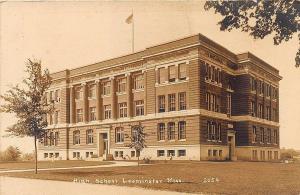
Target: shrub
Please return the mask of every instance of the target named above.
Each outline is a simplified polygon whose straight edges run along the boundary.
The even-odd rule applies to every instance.
[[[2,161],[16,161],[20,159],[20,157],[21,153],[17,147],[10,146],[3,152],[1,152],[0,159]]]

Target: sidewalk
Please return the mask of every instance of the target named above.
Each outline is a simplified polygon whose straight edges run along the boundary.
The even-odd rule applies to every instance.
[[[0,176],[0,194],[3,195],[64,195],[68,194],[77,195],[173,195],[188,194],[186,193],[172,192],[168,191],[150,190],[141,188],[133,187],[128,187],[118,186],[99,184],[90,184],[69,182],[45,180],[29,179],[20,178],[6,177]]]
[[[137,166],[137,162],[118,161],[112,161],[111,160],[112,164],[103,165],[89,166],[70,167],[58,168],[42,168],[37,170],[39,171],[43,171],[60,170],[79,169],[97,168],[110,167],[114,167],[131,166]],[[4,170],[0,171],[0,173],[5,173],[22,172],[28,172],[36,170],[34,169],[19,169],[17,170]],[[2,195],[1,193],[0,195]]]

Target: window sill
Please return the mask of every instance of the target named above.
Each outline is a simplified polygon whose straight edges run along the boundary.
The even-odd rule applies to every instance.
[[[140,88],[142,89],[132,89],[132,93],[143,92],[144,92],[144,88]]]
[[[171,139],[173,140],[167,140],[170,142],[175,142],[175,139]]]
[[[158,140],[158,142],[165,142],[165,140]]]
[[[122,95],[126,95],[126,92],[116,92],[117,97],[118,96]]]
[[[96,98],[94,97],[88,97],[88,100],[96,100]]]
[[[124,144],[124,142],[117,142],[114,144],[120,145]]]
[[[205,82],[212,85],[222,88],[222,83],[217,83],[217,81],[212,81],[209,79],[205,79]]]
[[[186,139],[185,139],[181,139],[177,141],[182,142],[186,141]]]
[[[251,94],[256,94],[256,91],[251,91]]]
[[[105,95],[101,95],[102,98],[111,97],[111,95],[109,94]]]
[[[171,85],[183,83],[188,82],[188,79],[184,80],[176,80],[173,82],[166,81],[162,83],[155,83],[155,87],[158,87]]]

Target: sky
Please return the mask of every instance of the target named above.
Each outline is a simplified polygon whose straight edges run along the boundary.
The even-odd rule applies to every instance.
[[[25,62],[29,57],[41,60],[43,66],[53,72],[82,66],[131,53],[131,37],[131,25],[125,22],[126,18],[130,15],[133,9],[134,17],[135,51],[142,50],[150,46],[200,33],[220,44],[235,53],[240,53],[249,51],[278,69],[283,79],[280,83],[280,141],[281,147],[300,149],[300,118],[299,114],[300,106],[299,102],[300,96],[300,68],[295,68],[294,58],[299,44],[296,36],[291,40],[275,47],[271,36],[261,40],[255,40],[246,33],[235,30],[228,32],[221,32],[217,23],[221,18],[212,11],[203,10],[203,2],[197,1],[173,2],[169,1],[143,2],[131,1],[122,2],[118,1],[94,2],[47,2],[8,2],[0,3],[0,91],[2,95],[10,86],[21,82],[24,77]],[[23,152],[31,152],[33,148],[33,138],[11,138],[3,137],[5,129],[16,121],[14,115],[0,114],[0,150],[4,150],[7,146],[12,145],[19,147]]]

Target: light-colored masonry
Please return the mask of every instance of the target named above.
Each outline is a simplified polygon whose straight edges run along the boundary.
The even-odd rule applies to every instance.
[[[142,51],[74,69],[57,72],[52,74],[53,82],[43,101],[54,102],[55,111],[47,116],[48,128],[44,141],[39,144],[38,156],[39,160],[82,159],[98,160],[113,159],[136,159],[139,155],[133,149],[128,147],[130,137],[133,133],[131,126],[139,124],[143,126],[146,134],[146,147],[140,154],[140,158],[148,158],[154,160],[240,160],[270,161],[279,159],[279,83],[281,79],[278,70],[250,53],[234,54],[218,44],[200,34],[151,47]]]

